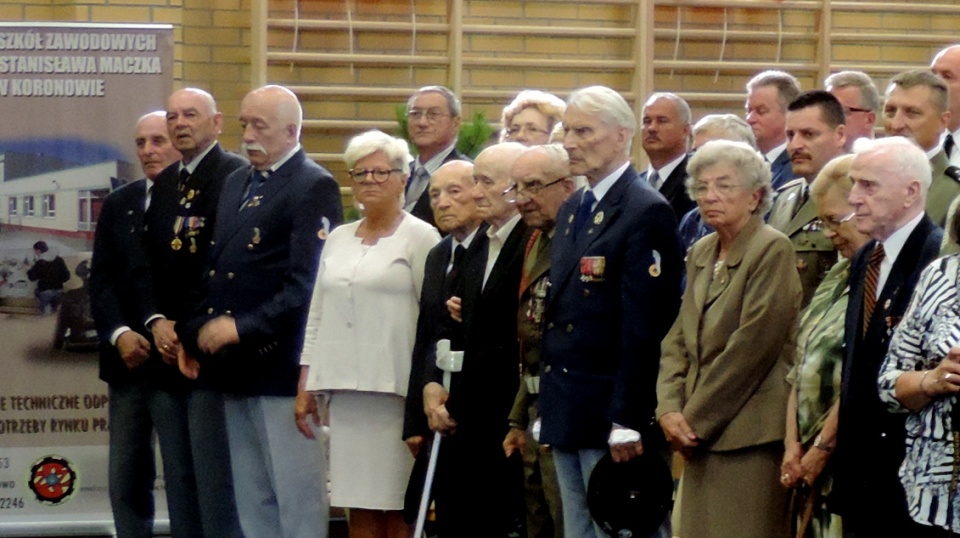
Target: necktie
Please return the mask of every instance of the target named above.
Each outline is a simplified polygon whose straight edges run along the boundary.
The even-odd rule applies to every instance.
[[[246,207],[249,202],[255,198],[258,191],[269,176],[270,172],[268,171],[259,171],[255,169],[252,170],[250,179],[248,185],[247,191],[240,206],[240,210]]]
[[[411,209],[426,189],[430,178],[429,173],[424,166],[419,166],[413,173],[407,187],[405,198],[406,201],[405,206]]]
[[[660,178],[658,171],[654,170],[653,174],[650,175],[648,179],[651,186],[654,190],[658,190],[658,186]]]
[[[882,243],[877,243],[868,260],[868,264],[865,277],[863,305],[863,317],[862,332],[865,337],[867,329],[876,305],[877,295],[877,288],[879,277],[880,267],[885,255]]]
[[[181,168],[179,176],[180,182],[181,185],[185,185],[187,182],[191,174],[190,173],[186,168]]]
[[[944,144],[944,148],[947,158],[950,159],[952,155],[956,148],[955,142],[951,134],[948,133],[945,137]]]
[[[454,250],[452,256],[452,261],[450,269],[446,275],[443,288],[445,298],[451,296],[455,289],[457,281],[459,277],[461,267],[466,249],[461,243]]]
[[[522,298],[523,291],[528,287],[530,274],[542,249],[543,242],[545,241],[541,240],[542,230],[536,229],[531,235],[525,248],[523,266],[519,290],[520,295]],[[550,239],[544,236],[543,239]]]
[[[574,234],[575,236],[579,234],[580,230],[584,228],[592,213],[592,207],[596,199],[592,191],[588,189],[584,193],[577,214],[574,227]]]

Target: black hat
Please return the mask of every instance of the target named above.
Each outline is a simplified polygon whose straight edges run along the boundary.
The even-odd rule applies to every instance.
[[[588,506],[592,517],[607,534],[618,538],[645,537],[654,533],[662,524],[672,508],[674,484],[669,467],[664,459],[657,453],[647,453],[623,463],[615,463],[608,451],[598,463],[590,476],[587,497]]]
[[[47,243],[44,241],[38,241],[33,245],[33,249],[42,253],[46,253],[49,249]]]

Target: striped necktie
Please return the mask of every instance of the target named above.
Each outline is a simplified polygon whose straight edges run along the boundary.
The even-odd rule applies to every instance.
[[[875,309],[877,298],[877,288],[880,271],[880,267],[885,255],[883,244],[878,242],[869,257],[864,286],[862,334],[865,336],[873,313]]]

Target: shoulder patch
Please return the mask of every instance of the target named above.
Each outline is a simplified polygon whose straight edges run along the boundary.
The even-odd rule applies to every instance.
[[[955,181],[960,183],[960,167],[950,165],[945,169],[944,173]]]

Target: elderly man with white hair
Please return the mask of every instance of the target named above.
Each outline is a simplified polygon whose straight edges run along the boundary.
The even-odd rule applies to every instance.
[[[559,211],[550,260],[551,296],[545,311],[540,377],[541,443],[552,445],[561,492],[565,536],[579,538],[604,536],[591,519],[587,505],[585,486],[595,465],[609,451],[616,462],[629,460],[647,451],[652,457],[663,440],[653,421],[656,399],[655,388],[660,359],[660,343],[677,313],[680,299],[681,251],[673,209],[648,183],[640,181],[630,161],[630,148],[636,128],[636,117],[622,96],[607,87],[593,86],[572,93],[563,118],[565,133],[563,144],[568,154],[572,174],[587,176],[588,186],[572,194]]]
[[[861,139],[854,146],[855,157],[849,173],[854,185],[848,200],[855,208],[854,220],[858,230],[873,238],[852,258],[849,282],[849,298],[845,321],[845,354],[841,388],[839,423],[836,447],[824,446],[824,450],[833,450],[835,477],[832,498],[836,512],[843,517],[844,536],[916,536],[898,474],[905,452],[904,414],[889,414],[879,396],[877,381],[894,330],[903,317],[921,272],[938,254],[943,232],[923,210],[931,182],[930,165],[925,153],[913,141],[897,136],[878,140]]]

